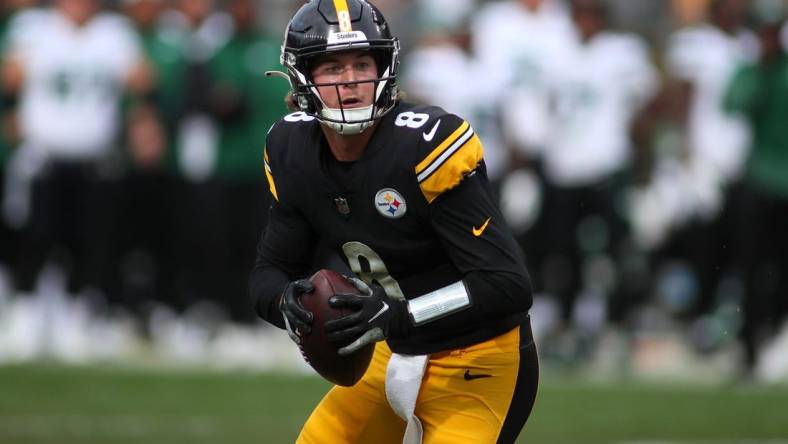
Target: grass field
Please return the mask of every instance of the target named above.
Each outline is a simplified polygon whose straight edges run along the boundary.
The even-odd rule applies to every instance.
[[[328,387],[322,380],[312,377],[269,374],[158,371],[109,368],[75,368],[52,366],[0,367],[0,444],[53,443],[63,444],[126,443],[223,443],[292,443],[306,416]],[[642,384],[633,382],[596,384],[547,377],[541,386],[537,407],[519,442],[552,444],[577,443],[677,444],[788,443],[788,387],[739,386],[723,387]]]

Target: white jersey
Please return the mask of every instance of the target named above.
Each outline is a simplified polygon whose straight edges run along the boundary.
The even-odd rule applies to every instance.
[[[671,76],[689,82],[693,87],[689,119],[688,144],[693,162],[709,167],[724,181],[736,177],[740,172],[743,166],[749,141],[749,131],[746,123],[742,118],[728,114],[723,109],[724,97],[732,76],[738,66],[757,57],[758,44],[754,36],[746,30],[735,35],[730,35],[711,25],[704,26],[677,31],[670,39],[667,55],[668,69]]]
[[[495,85],[489,78],[489,68],[480,66],[461,49],[451,45],[439,45],[419,48],[410,53],[402,79],[405,91],[416,99],[432,105],[439,106],[468,120],[483,142],[484,148],[484,157],[489,177],[494,180],[505,174],[508,160],[505,146],[500,138],[500,134]]]
[[[655,70],[649,58],[647,48],[642,39],[634,35],[610,32],[602,32],[585,44],[577,45],[573,56],[565,61],[563,68],[553,74],[550,90],[554,101],[549,142],[543,154],[545,171],[552,183],[563,186],[576,186],[587,185],[627,167],[630,157],[631,141],[628,133],[633,116],[657,90],[658,82]]]
[[[554,2],[548,1],[536,11],[531,11],[514,1],[489,3],[475,16],[471,24],[473,39],[472,45],[473,51],[478,58],[497,67],[506,68],[499,73],[520,84],[534,84],[538,88],[543,79],[545,63],[554,58],[572,42],[574,37],[571,22],[566,11]]]
[[[490,3],[479,12],[472,24],[474,52],[492,76],[489,81],[505,90],[499,93],[504,99],[504,129],[510,139],[518,146],[533,154],[546,143],[548,124],[547,110],[548,101],[546,84],[556,64],[568,57],[576,39],[568,14],[557,2],[546,1],[537,11],[530,11],[518,3],[510,2]]]
[[[133,30],[123,17],[107,13],[99,14],[80,28],[53,10],[44,10],[21,16],[11,24],[7,51],[22,62],[25,74],[25,82],[20,97],[19,115],[22,135],[26,144],[35,146],[53,158],[68,159],[91,159],[104,154],[111,148],[117,135],[119,122],[119,104],[130,70],[140,58],[140,50]]]

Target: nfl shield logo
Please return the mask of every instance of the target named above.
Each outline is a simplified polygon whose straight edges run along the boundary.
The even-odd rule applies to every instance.
[[[390,188],[385,188],[376,193],[375,200],[375,205],[379,213],[385,217],[394,219],[402,217],[406,213],[407,205],[402,195],[395,190]]]

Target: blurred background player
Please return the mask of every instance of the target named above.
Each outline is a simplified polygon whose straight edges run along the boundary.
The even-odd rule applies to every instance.
[[[698,25],[677,30],[670,36],[665,56],[668,76],[666,91],[675,105],[670,113],[681,132],[681,145],[677,154],[659,159],[667,174],[672,174],[674,182],[683,183],[679,204],[682,208],[669,242],[657,251],[655,256],[656,266],[667,279],[674,280],[686,275],[694,290],[675,300],[675,311],[690,319],[697,319],[716,308],[722,298],[741,298],[735,295],[721,295],[719,286],[723,277],[738,273],[740,255],[735,244],[721,242],[720,238],[728,238],[734,232],[736,215],[741,209],[741,193],[739,183],[747,153],[750,136],[747,124],[741,116],[724,112],[723,105],[725,91],[733,73],[740,64],[753,60],[759,50],[754,34],[743,26],[748,3],[742,0],[715,0],[711,2],[707,21]],[[673,167],[668,164],[677,158],[678,162]]]
[[[149,328],[164,353],[198,360],[224,321],[247,324],[254,318],[249,315],[244,278],[253,262],[255,240],[264,223],[268,199],[264,186],[258,180],[262,165],[262,142],[268,129],[287,110],[283,101],[286,85],[268,81],[260,74],[279,65],[279,45],[258,28],[253,1],[230,0],[217,3],[201,0],[185,0],[177,4],[178,9],[154,18],[161,5],[148,1],[135,3],[148,4],[146,20],[138,21],[150,57],[160,73],[153,104],[167,134],[168,148],[159,168],[168,185],[176,184],[169,194],[157,197],[165,211],[139,216],[150,220],[150,234],[162,248],[158,249],[165,267],[155,277],[165,280],[159,304],[151,315]],[[168,221],[160,215],[170,215],[172,231],[155,231],[156,218],[164,229]],[[139,211],[139,202],[132,201],[130,211]],[[257,208],[252,218],[248,213],[250,208]],[[139,183],[151,185],[151,180],[144,179]],[[147,194],[143,188],[139,196],[143,199]]]
[[[161,24],[164,30],[177,38],[185,65],[180,81],[184,99],[180,108],[175,130],[175,156],[178,174],[178,184],[176,194],[176,291],[173,299],[175,313],[180,319],[163,318],[158,324],[178,327],[171,332],[168,349],[197,357],[218,324],[226,318],[227,312],[224,302],[226,280],[223,276],[224,265],[219,262],[219,253],[223,248],[219,225],[221,216],[212,207],[220,193],[216,178],[219,141],[221,129],[213,114],[212,103],[213,75],[211,71],[211,60],[226,43],[233,32],[233,18],[219,7],[221,3],[211,0],[178,0],[162,15]],[[178,343],[190,344],[179,348]]]
[[[490,80],[504,90],[497,99],[506,104],[502,117],[506,134],[516,149],[512,152],[515,169],[525,162],[538,160],[538,154],[547,141],[549,126],[549,110],[548,83],[557,63],[561,63],[567,56],[576,39],[566,5],[555,0],[510,0],[501,2],[487,2],[471,22],[473,52],[483,66],[495,77]]]
[[[85,356],[86,321],[89,315],[89,299],[102,300],[116,213],[116,187],[119,176],[118,149],[120,102],[126,87],[141,94],[148,88],[149,78],[133,30],[117,15],[101,12],[99,0],[58,0],[49,8],[20,15],[10,26],[8,41],[4,53],[5,89],[17,95],[20,143],[9,166],[17,207],[10,209],[23,230],[22,249],[18,265],[17,308],[21,313],[13,329],[19,355],[25,356],[39,352],[41,335],[49,332],[51,351],[62,358],[78,360]],[[66,288],[49,287],[34,300],[32,294],[43,266],[53,259],[67,271]],[[61,291],[69,295],[63,300]]]
[[[742,255],[741,262],[746,268],[743,324],[741,334],[745,348],[745,372],[750,375],[757,370],[764,379],[773,379],[780,370],[772,361],[780,351],[775,350],[767,360],[760,360],[759,351],[779,329],[788,312],[788,263],[783,256],[788,246],[788,234],[784,226],[788,218],[788,134],[785,124],[788,113],[788,55],[780,40],[780,30],[785,17],[785,5],[778,2],[760,1],[753,17],[760,43],[760,56],[757,61],[740,66],[728,88],[725,104],[728,110],[742,114],[749,120],[753,133],[752,143],[744,173],[744,199],[736,214],[736,230],[722,241],[738,247],[736,251]]]
[[[622,320],[635,295],[642,292],[642,288],[632,289],[622,271],[631,249],[628,245],[628,228],[623,209],[623,192],[634,152],[630,133],[633,116],[657,90],[657,78],[644,41],[633,34],[615,32],[608,28],[608,12],[604,3],[596,0],[576,0],[571,2],[571,12],[578,39],[569,56],[560,60],[560,66],[551,73],[547,87],[553,102],[551,117],[552,131],[541,156],[546,189],[544,207],[548,253],[540,269],[546,293],[558,297],[563,321],[572,321],[576,332],[582,337],[597,334],[607,317],[618,321]]]
[[[5,184],[5,175],[6,161],[9,156],[14,131],[13,124],[13,112],[16,99],[16,95],[6,91],[0,81],[0,209],[2,208]],[[12,286],[11,265],[15,258],[16,246],[16,237],[14,231],[8,224],[0,211],[0,307],[4,307],[10,295]],[[16,5],[4,2],[0,7],[0,54],[5,43],[8,24],[12,16],[16,11]],[[0,64],[4,60],[0,57]]]
[[[265,81],[259,74],[279,67],[280,42],[255,29],[254,0],[227,0],[226,6],[233,23],[233,33],[223,47],[209,61],[212,80],[211,95],[211,110],[219,125],[219,135],[214,176],[216,191],[209,200],[200,202],[209,210],[216,223],[212,232],[217,244],[212,256],[217,268],[212,272],[219,273],[221,291],[218,302],[229,309],[230,319],[247,323],[253,320],[244,297],[247,290],[245,283],[248,272],[253,263],[255,241],[266,222],[267,209],[270,204],[265,184],[259,180],[263,168],[262,149],[267,131],[287,110],[283,98],[288,90],[286,83]]]
[[[131,310],[139,320],[146,334],[157,309],[174,306],[176,299],[176,247],[177,171],[174,148],[175,131],[182,113],[185,91],[182,80],[185,70],[185,61],[180,33],[159,27],[165,3],[160,0],[125,0],[122,5],[135,30],[140,43],[142,53],[151,70],[151,84],[145,94],[126,94],[123,120],[126,128],[124,143],[124,171],[118,211],[119,227],[114,244],[112,270],[112,291],[117,293],[124,306]]]

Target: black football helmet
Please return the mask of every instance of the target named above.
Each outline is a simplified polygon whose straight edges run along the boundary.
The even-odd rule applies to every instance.
[[[319,120],[341,134],[359,134],[392,109],[397,102],[398,90],[396,75],[399,59],[399,40],[392,36],[388,23],[377,8],[365,0],[312,0],[299,9],[287,26],[280,60],[287,72],[279,74],[289,79],[295,105],[303,112]],[[378,79],[326,84],[314,84],[310,73],[316,58],[329,52],[368,49],[378,65]],[[375,82],[375,94],[373,104],[368,107],[352,109],[342,107],[333,109],[326,106],[318,91],[317,86],[339,86],[347,84]]]

